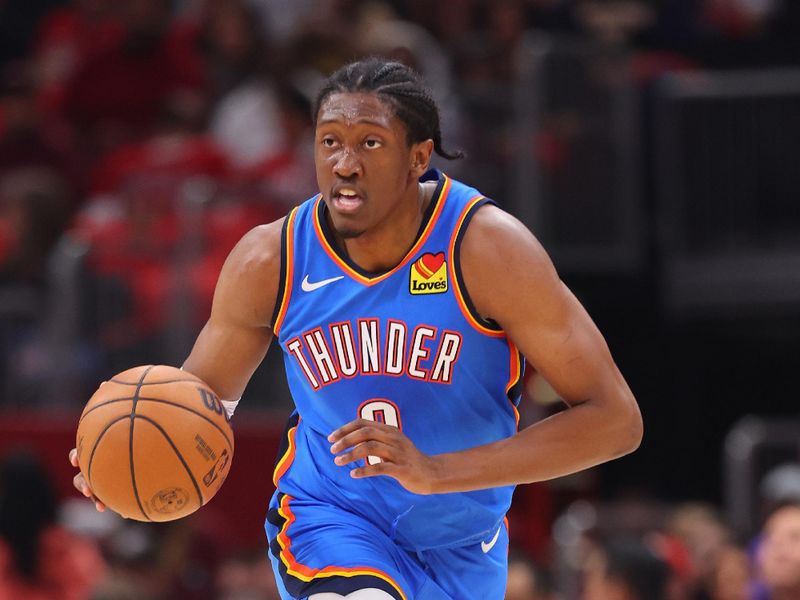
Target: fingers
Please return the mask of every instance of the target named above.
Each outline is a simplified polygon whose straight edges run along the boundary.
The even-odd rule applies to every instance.
[[[79,492],[94,502],[95,508],[100,511],[105,510],[105,505],[92,495],[92,490],[86,480],[83,476],[83,473],[79,473],[72,478],[72,483]]]
[[[336,457],[334,461],[338,466],[346,465],[361,459],[365,459],[369,456],[375,456],[384,461],[396,462],[396,456],[397,452],[395,448],[387,444],[374,440],[369,440],[357,445],[351,450]]]
[[[92,491],[85,479],[82,473],[78,473],[73,479],[73,484],[75,488],[87,498],[92,498]]]
[[[396,438],[400,430],[396,427],[373,421],[359,419],[349,423],[332,433],[328,439],[334,443],[331,447],[331,452],[335,454],[361,443],[371,440],[377,440],[387,443]]]
[[[74,448],[70,451],[69,456],[69,460],[72,466],[77,468],[78,467],[79,467],[77,455],[77,450],[78,449]]]
[[[363,467],[356,468],[350,471],[350,476],[353,478],[364,478],[382,475],[395,477],[395,475],[399,472],[400,468],[396,465],[392,463],[384,461],[376,464]]]
[[[328,437],[328,441],[335,442],[348,434],[365,427],[373,426],[382,428],[390,426],[374,421],[363,419],[357,419],[344,425],[330,434]]]
[[[90,487],[86,481],[82,473],[77,473],[73,479],[73,485],[80,493],[94,502],[96,510],[103,512],[106,508],[105,504],[100,501],[94,496]],[[72,451],[70,454],[70,462],[72,462]],[[78,465],[73,463],[75,467]]]

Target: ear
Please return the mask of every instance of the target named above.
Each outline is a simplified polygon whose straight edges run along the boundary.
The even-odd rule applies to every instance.
[[[411,173],[414,178],[418,178],[424,174],[428,169],[433,151],[434,144],[432,139],[429,139],[413,144],[411,148],[410,160],[411,166]]]

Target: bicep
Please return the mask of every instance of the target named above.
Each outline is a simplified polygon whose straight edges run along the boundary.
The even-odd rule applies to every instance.
[[[545,289],[540,285],[535,286],[536,294],[525,293],[524,289],[533,287],[522,284],[523,290],[518,302],[508,308],[498,319],[511,339],[515,341],[521,352],[565,401],[571,404],[607,396],[604,392],[615,393],[625,385],[602,335],[584,308],[570,290],[559,281]]]
[[[489,211],[479,211],[465,238],[462,253],[462,266],[466,283],[478,311],[498,322],[526,358],[545,378],[565,401],[572,404],[591,399],[605,398],[630,393],[611,356],[605,340],[584,308],[568,288],[561,281],[545,251],[531,233],[520,222],[492,207]]]

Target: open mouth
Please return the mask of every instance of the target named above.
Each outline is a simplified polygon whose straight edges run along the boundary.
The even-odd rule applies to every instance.
[[[358,191],[352,188],[342,187],[335,189],[331,197],[332,206],[337,210],[344,213],[349,213],[358,210],[364,202],[364,199]]]

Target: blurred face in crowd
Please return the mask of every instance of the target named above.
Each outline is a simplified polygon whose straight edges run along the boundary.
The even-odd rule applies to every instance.
[[[546,594],[540,593],[539,588],[542,587],[537,579],[536,573],[532,565],[524,559],[516,558],[509,561],[508,567],[507,584],[506,592],[504,600],[552,600],[552,594]]]
[[[598,548],[590,552],[585,563],[583,574],[583,593],[582,600],[635,600],[626,584],[619,580],[609,577],[607,573],[608,567],[607,559],[604,553]]]
[[[742,549],[734,546],[729,546],[722,550],[718,556],[717,563],[712,575],[710,585],[710,594],[713,600],[748,600],[748,585],[750,576],[749,569],[749,563],[747,555]]]
[[[324,100],[317,116],[315,139],[315,158],[317,181],[327,207],[334,230],[344,239],[358,238],[368,231],[391,229],[396,217],[407,215],[410,208],[415,210],[419,192],[417,180],[426,170],[432,148],[431,140],[409,145],[405,125],[395,114],[391,106],[373,93],[333,93]]]
[[[535,585],[535,576],[531,569],[522,563],[510,563],[508,569],[507,584],[505,600],[527,600],[532,598],[536,598]]]
[[[210,38],[216,51],[233,64],[237,64],[249,58],[257,46],[256,34],[257,22],[256,16],[248,12],[246,5],[238,3],[218,3],[209,5],[207,19]]]
[[[705,581],[709,581],[713,576],[714,571],[717,567],[717,560],[729,543],[731,535],[729,531],[711,507],[703,505],[687,504],[680,507],[673,516],[670,527],[672,532],[682,541],[689,553],[698,577]]]
[[[584,564],[584,592],[582,600],[665,600],[670,585],[670,566],[641,541],[631,538],[618,538],[594,545],[590,548]]]
[[[761,578],[776,600],[780,600],[792,598],[800,598],[800,506],[793,505],[777,510],[768,520],[763,530],[764,535],[761,548],[758,556],[758,564]]]

